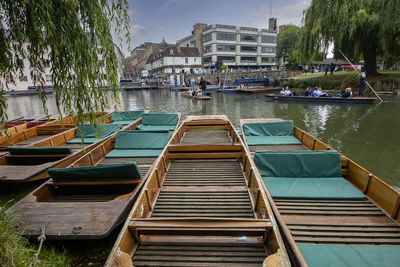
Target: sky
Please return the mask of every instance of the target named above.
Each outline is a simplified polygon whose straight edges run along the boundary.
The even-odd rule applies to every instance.
[[[145,42],[155,42],[159,43],[164,38],[169,43],[176,43],[176,41],[190,35],[195,23],[216,24],[222,24],[262,28],[268,28],[268,21],[270,14],[277,19],[278,25],[289,24],[301,26],[303,14],[303,10],[309,6],[311,0],[272,0],[272,10],[271,7],[271,0],[128,0],[131,17],[131,49]],[[129,56],[127,46],[120,48],[125,56]]]

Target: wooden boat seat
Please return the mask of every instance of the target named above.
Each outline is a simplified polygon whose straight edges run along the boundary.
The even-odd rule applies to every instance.
[[[141,235],[181,235],[204,236],[210,235],[213,236],[261,236],[265,239],[272,226],[270,220],[260,220],[230,219],[208,218],[207,219],[201,218],[189,218],[185,219],[179,218],[175,218],[171,219],[135,219],[130,221],[129,229],[133,234],[133,236],[140,238]]]

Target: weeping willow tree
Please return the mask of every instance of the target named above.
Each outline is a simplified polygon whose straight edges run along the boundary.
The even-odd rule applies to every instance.
[[[330,43],[334,43],[335,51],[335,57],[339,56],[339,49],[351,59],[356,59],[363,58],[367,75],[376,75],[376,57],[379,53],[387,57],[400,54],[400,0],[312,0],[311,4],[305,14],[305,22],[300,41],[299,50],[304,60],[308,60],[320,54],[321,51],[326,53]]]
[[[45,78],[45,68],[50,65],[57,107],[59,114],[76,115],[81,119],[83,114],[90,114],[89,118],[93,122],[97,113],[102,112],[109,106],[110,96],[106,91],[101,89],[107,87],[117,89],[119,84],[118,61],[114,51],[114,44],[110,31],[111,27],[120,36],[129,38],[129,20],[127,0],[1,0],[0,5],[0,75],[1,79],[0,92],[0,124],[6,124],[8,118],[6,112],[7,105],[4,90],[8,89],[10,85],[15,84],[16,78],[23,73],[24,68],[23,64],[24,60],[29,62],[30,76],[42,99],[44,111],[48,115],[44,90]],[[113,90],[112,98],[118,102],[118,90]]]

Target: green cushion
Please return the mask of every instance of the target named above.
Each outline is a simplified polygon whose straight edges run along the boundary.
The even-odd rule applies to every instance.
[[[294,151],[282,152],[264,151],[260,152],[258,150],[255,154],[254,159],[256,165],[262,177],[312,177],[317,178],[322,177],[326,178],[331,177],[342,177],[340,154],[335,151],[300,151],[292,152]]]
[[[142,175],[138,167],[135,162],[128,162],[126,163],[117,164],[109,165],[104,165],[84,167],[53,169],[48,170],[49,175],[52,177],[53,181],[58,182],[66,180],[70,181],[73,180],[88,180],[111,179],[132,179],[141,178]]]
[[[95,129],[94,125],[88,124],[82,124],[78,125],[77,133],[76,137],[79,138],[83,137],[86,138],[103,138],[119,130],[120,126],[119,125],[107,124],[98,124]]]
[[[95,143],[103,139],[99,138],[84,138],[83,143],[84,144],[90,144]],[[69,144],[80,144],[82,143],[82,139],[80,138],[75,138],[66,142]]]
[[[153,131],[171,131],[175,130],[176,126],[177,125],[145,125],[141,124],[140,126],[139,124],[137,128],[140,130]]]
[[[274,198],[312,199],[349,199],[360,200],[365,199],[365,196],[345,179],[341,177],[333,178],[334,177],[326,178],[287,178],[263,177],[263,180],[268,190]]]
[[[322,245],[296,242],[307,263],[311,267],[329,266],[330,267],[392,267],[399,266],[400,260],[400,246],[390,246],[386,245],[366,246],[342,245]]]
[[[142,110],[138,110],[134,111],[116,111],[112,112],[111,116],[111,120],[114,122],[115,121],[134,121],[141,117],[144,113],[144,111]]]
[[[274,122],[252,123],[248,123],[243,125],[243,129],[246,136],[293,136],[294,134],[294,128],[293,121],[276,121],[278,122]]]
[[[8,150],[11,155],[50,155],[67,154],[71,154],[74,152],[68,147],[64,146],[61,146],[57,147],[8,147]]]
[[[161,132],[153,132],[131,131],[119,131],[117,134],[114,149],[163,149],[169,141],[170,136],[167,131]]]
[[[162,149],[114,149],[106,155],[106,158],[127,158],[125,157],[132,158],[139,158],[154,157],[158,157],[162,151]]]
[[[142,117],[142,124],[145,125],[176,125],[178,122],[178,114],[167,114],[149,113],[145,113]]]
[[[128,125],[132,123],[133,121],[134,123],[134,120],[130,121],[129,120],[125,120],[123,121],[114,121],[110,124],[115,125]]]
[[[300,145],[303,143],[293,136],[246,136],[246,140],[249,146],[250,145]]]

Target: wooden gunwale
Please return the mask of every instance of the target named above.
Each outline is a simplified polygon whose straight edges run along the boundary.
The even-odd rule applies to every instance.
[[[263,189],[270,200],[271,206],[278,221],[288,247],[288,253],[295,257],[302,256],[295,242],[314,242],[364,244],[380,242],[388,244],[400,244],[400,238],[394,239],[373,239],[374,237],[387,236],[387,234],[382,234],[382,227],[390,228],[386,232],[400,232],[399,214],[400,202],[400,192],[395,189],[341,153],[342,176],[366,196],[366,201],[297,200],[280,199],[274,200],[263,183]],[[301,141],[303,146],[308,150],[334,150],[333,148],[294,125],[294,136]],[[245,119],[240,121],[240,125],[244,142],[249,150],[243,130],[243,124],[278,121],[283,119]],[[325,236],[333,238],[311,238],[299,237],[300,235]],[[294,210],[303,210],[302,212],[296,211],[292,215],[284,210],[287,206]],[[378,232],[378,234],[366,234],[360,233],[368,231]],[[314,230],[310,231],[310,227],[319,227],[319,232]],[[299,266],[304,266],[305,262],[293,262]],[[389,238],[395,238],[396,234],[389,234]],[[320,208],[321,212],[312,212]],[[373,186],[380,187],[374,191]],[[328,216],[330,223],[325,222]],[[367,238],[351,238],[351,236]],[[343,212],[340,212],[341,207],[343,207]],[[341,238],[335,241],[335,237]],[[348,231],[354,233],[349,235]],[[299,226],[302,230],[298,230]]]
[[[181,244],[188,242],[197,246],[202,243],[209,244],[229,242],[237,242],[231,237],[221,237],[227,233],[251,233],[255,222],[268,222],[269,230],[262,231],[265,244],[269,244],[267,248],[268,260],[272,261],[272,254],[283,267],[289,265],[285,247],[279,234],[276,222],[263,191],[258,189],[261,184],[261,177],[256,177],[256,173],[248,171],[255,166],[248,158],[238,134],[226,116],[189,116],[175,132],[150,174],[127,219],[106,262],[105,266],[112,266],[119,263],[123,259],[128,264],[123,266],[132,266],[131,257],[135,254],[139,244],[151,244],[155,242]],[[188,200],[204,196],[203,203],[212,202],[215,193],[221,194],[221,201],[227,199],[224,195],[229,195],[235,192],[240,195],[242,199],[247,195],[252,207],[252,219],[248,220],[232,218],[218,218],[212,215],[203,217],[194,216],[184,217],[154,217],[155,212],[164,205],[174,213],[174,203],[181,204]],[[242,185],[238,186],[215,185],[205,186],[201,185],[193,186],[182,184],[182,180],[185,176],[184,166],[190,165],[194,168],[199,168],[203,165],[214,162],[218,164],[236,164],[239,168],[242,178]],[[215,125],[228,126],[226,133],[230,135],[230,143],[208,144],[206,139],[201,143],[187,144],[183,142],[186,133],[201,124],[205,130],[215,131]],[[172,178],[171,171],[176,178],[172,179],[179,182],[169,186],[163,185]],[[203,211],[216,206],[211,203],[204,206]],[[217,151],[224,151],[217,156],[212,148],[215,144]],[[161,195],[165,196],[167,206],[161,203]],[[251,179],[254,181],[249,188],[246,181]],[[261,242],[249,237],[249,243]],[[234,226],[237,220],[243,223]],[[199,177],[200,173],[192,172]],[[227,156],[233,158],[226,161]],[[191,207],[190,201],[186,207]],[[211,167],[211,171],[218,170]],[[168,259],[164,259],[167,265]],[[154,261],[152,265],[158,265]],[[203,175],[205,179],[208,175]]]
[[[72,181],[54,182],[50,180],[9,209],[6,213],[14,213],[15,218],[21,220],[23,226],[23,234],[30,237],[34,237],[40,235],[40,224],[47,224],[46,237],[50,239],[102,239],[109,235],[125,218],[138,194],[145,182],[154,165],[148,166],[146,162],[143,166],[138,162],[139,167],[145,171],[142,179],[122,179],[87,181]],[[90,189],[96,187],[102,188],[102,185],[105,189],[114,186],[122,187],[130,186],[117,195],[104,196],[100,195],[88,203],[85,196],[69,198],[67,195],[66,202],[53,202],[49,200],[55,196],[50,192],[55,188],[65,188],[70,191],[73,189],[73,192],[86,188]],[[99,141],[95,147],[68,165],[68,168],[97,165],[103,161],[106,154],[110,152],[114,146],[117,133],[115,133]],[[30,217],[28,222],[22,213],[18,214],[20,209],[27,211],[35,214],[35,210],[29,210],[31,206],[42,214],[43,216]],[[132,123],[122,128],[122,130],[135,130],[141,122],[141,117]],[[70,232],[74,226],[79,226],[82,232]],[[72,221],[68,211],[73,208],[74,219]],[[56,210],[62,210],[66,212],[57,213]],[[154,162],[158,161],[160,157],[158,157]],[[180,117],[179,115],[177,126],[179,122]],[[131,187],[132,191],[127,191]]]

